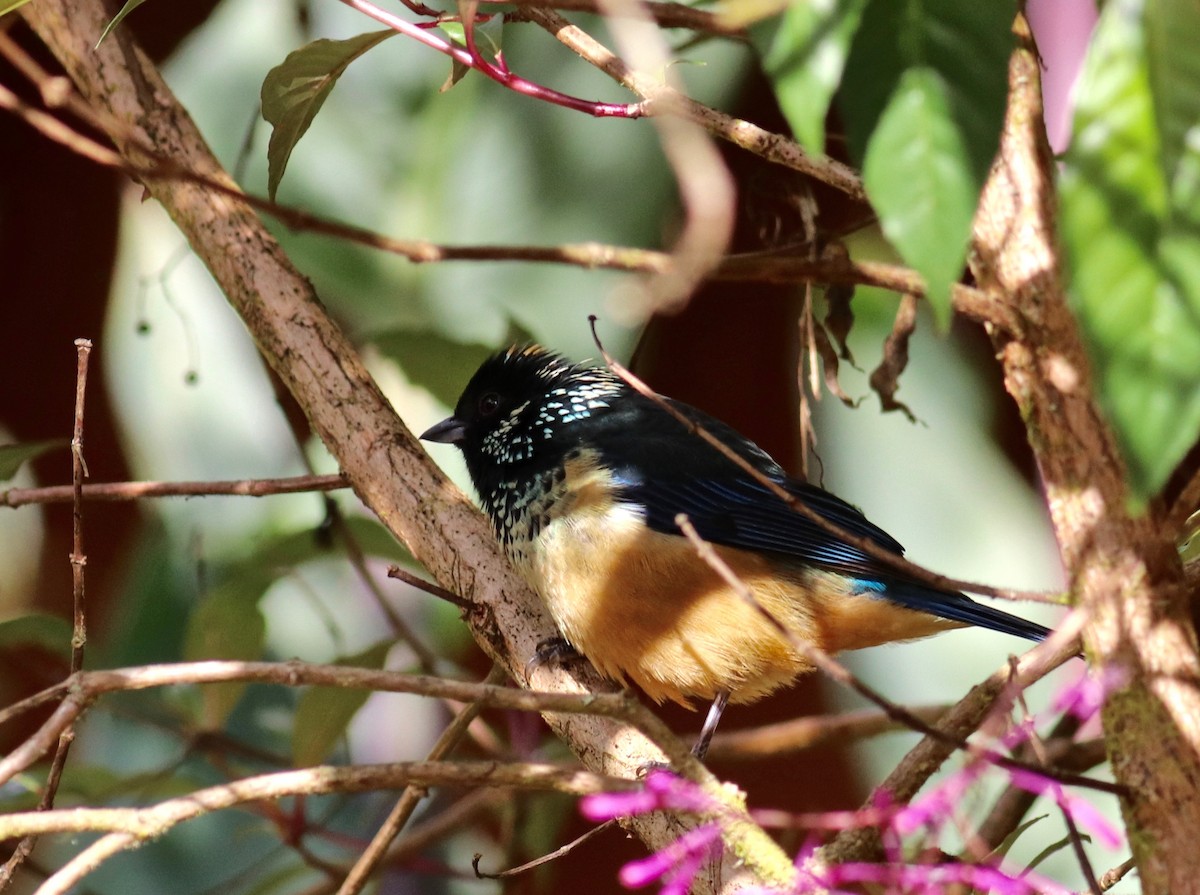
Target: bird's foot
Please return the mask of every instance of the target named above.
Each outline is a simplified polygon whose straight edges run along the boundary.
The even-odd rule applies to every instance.
[[[560,636],[545,638],[536,645],[534,654],[527,663],[524,670],[525,679],[528,684],[534,670],[543,665],[549,665],[557,667],[572,663],[583,661],[585,657],[571,644],[564,638]]]

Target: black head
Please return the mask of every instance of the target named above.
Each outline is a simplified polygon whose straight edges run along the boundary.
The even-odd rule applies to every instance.
[[[455,444],[462,450],[472,479],[482,496],[488,490],[487,484],[501,478],[531,474],[561,461],[564,452],[579,440],[577,425],[609,412],[612,402],[628,389],[622,381],[607,371],[572,364],[561,356],[536,346],[513,347],[488,359],[471,378],[457,404],[453,415],[420,435],[423,440]]]

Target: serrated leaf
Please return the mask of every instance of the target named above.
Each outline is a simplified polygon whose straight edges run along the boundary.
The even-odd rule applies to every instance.
[[[53,439],[34,442],[9,444],[0,446],[0,481],[6,481],[14,477],[24,463],[41,455],[53,449],[66,446],[70,443],[68,439]]]
[[[1163,30],[1200,26],[1200,9],[1176,0],[1111,0],[1100,17],[1078,86],[1073,139],[1062,166],[1060,227],[1070,271],[1072,300],[1086,337],[1104,405],[1128,463],[1133,497],[1139,505],[1154,495],[1200,435],[1200,127],[1193,100],[1200,95],[1200,69],[1181,43]]]
[[[67,621],[57,616],[35,613],[14,618],[0,623],[0,650],[14,646],[35,645],[68,659],[71,653],[72,627]]]
[[[771,82],[777,100],[795,136],[809,152],[820,155],[825,153],[825,121],[831,99],[841,80],[852,40],[868,0],[813,0],[809,2],[788,4],[779,18],[759,22],[750,31],[751,42],[761,57],[764,70]]]
[[[495,352],[494,348],[477,344],[457,342],[430,331],[390,330],[376,335],[369,340],[383,353],[397,362],[409,380],[427,390],[446,406],[454,407],[465,383],[465,375],[474,370]]]
[[[128,0],[113,18],[106,26],[102,32],[96,43],[97,48],[123,20],[129,14],[147,0]]]
[[[317,764],[325,759],[343,736],[349,723],[370,696],[372,691],[344,688],[313,687],[305,691],[299,698],[295,712],[292,745],[293,764],[297,767],[305,767]],[[333,664],[376,669],[381,668],[393,643],[386,641],[374,645],[363,652],[334,660]]]
[[[878,213],[883,232],[900,254],[925,280],[927,298],[938,322],[945,327],[951,314],[950,287],[962,274],[979,189],[971,171],[963,135],[952,119],[947,84],[931,69],[915,68],[905,72],[871,138],[864,163],[863,180],[870,200]]]
[[[264,586],[261,578],[246,579],[240,577],[232,579],[201,600],[189,619],[183,649],[184,661],[196,661],[213,659],[252,661],[261,658],[266,630],[265,620],[258,605]],[[202,690],[202,723],[205,729],[220,729],[239,700],[247,685],[243,683],[224,683],[204,686]]]
[[[351,62],[379,43],[395,34],[394,30],[388,29],[341,40],[319,39],[290,53],[283,62],[268,73],[261,88],[262,115],[273,126],[268,149],[268,194],[273,201],[293,149],[309,127],[340,77]]]

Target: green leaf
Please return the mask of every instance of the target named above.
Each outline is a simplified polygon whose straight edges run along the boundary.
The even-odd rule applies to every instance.
[[[1073,140],[1062,167],[1060,227],[1070,272],[1071,297],[1086,338],[1097,377],[1099,393],[1129,466],[1133,500],[1140,505],[1153,496],[1200,435],[1200,145],[1196,104],[1200,99],[1200,70],[1184,34],[1166,34],[1184,28],[1200,29],[1200,8],[1180,0],[1110,0],[1099,21],[1078,87]]]
[[[14,646],[35,645],[66,658],[71,655],[72,628],[69,622],[59,617],[43,614],[31,614],[14,618],[0,623],[0,650]]]
[[[257,604],[264,590],[263,579],[237,577],[218,588],[201,601],[189,619],[183,650],[185,662],[211,659],[252,661],[261,658],[266,630],[265,620]],[[220,729],[239,700],[247,685],[243,683],[205,685],[202,690],[202,723],[206,729]]]
[[[14,477],[25,462],[35,458],[53,449],[69,445],[69,439],[52,439],[34,442],[10,444],[0,446],[0,481],[6,481]]]
[[[0,16],[17,9],[30,1],[28,0],[0,0]],[[138,0],[138,2],[144,2],[144,0]]]
[[[955,0],[870,0],[853,41],[838,98],[852,156],[863,160],[866,190],[880,216],[882,228],[902,257],[925,277],[935,318],[944,325],[949,317],[949,285],[960,276],[975,205],[997,150],[1006,105],[1008,60],[1014,44],[1011,28],[1016,9],[1013,0],[966,4]]]
[[[455,405],[465,383],[465,377],[495,352],[494,348],[477,344],[457,342],[431,331],[391,330],[376,335],[370,339],[380,351],[397,362],[411,382],[424,388],[445,405],[451,407]]]
[[[108,24],[102,32],[96,43],[97,48],[123,20],[129,14],[147,0],[128,0],[112,20]],[[20,5],[25,0],[20,0],[16,5]],[[4,12],[1,8],[0,12]]]
[[[852,44],[838,100],[853,158],[864,159],[870,137],[906,72],[917,67],[939,73],[949,95],[952,120],[962,133],[974,176],[981,186],[997,150],[1007,99],[1007,67],[1014,45],[1012,25],[1016,12],[1015,0],[980,3],[963,3],[958,0],[870,0]]]
[[[841,80],[851,41],[857,28],[867,0],[815,0],[789,4],[779,18],[760,22],[750,29],[751,42],[761,57],[764,70],[771,82],[778,102],[794,134],[810,153],[821,155],[825,153],[825,121],[831,99]]]
[[[865,188],[879,215],[883,231],[905,261],[922,275],[927,285],[927,297],[938,321],[945,326],[951,314],[950,287],[961,276],[979,190],[971,175],[964,138],[950,117],[948,89],[938,74],[928,69],[915,68],[905,73],[871,139],[863,169]]]
[[[318,764],[326,758],[344,734],[346,727],[371,694],[370,690],[357,690],[346,688],[313,687],[305,691],[299,698],[295,714],[292,744],[293,763],[297,768]],[[382,667],[393,642],[387,641],[377,644],[358,654],[334,660],[333,664],[364,668],[378,669]]]
[[[397,33],[391,29],[363,34],[343,40],[319,39],[290,53],[283,62],[268,73],[261,88],[262,115],[273,127],[268,149],[268,193],[273,201],[293,149],[309,127],[340,77],[351,62],[376,45]]]

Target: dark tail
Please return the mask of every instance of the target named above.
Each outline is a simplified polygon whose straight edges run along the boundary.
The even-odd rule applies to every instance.
[[[914,583],[889,581],[884,584],[881,595],[905,607],[951,620],[957,621],[1034,641],[1042,641],[1051,631],[1038,624],[1000,610],[976,602],[961,593],[937,591]]]

